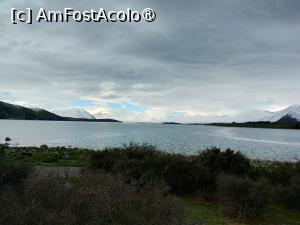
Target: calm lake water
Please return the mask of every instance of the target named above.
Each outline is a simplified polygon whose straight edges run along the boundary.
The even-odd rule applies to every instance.
[[[193,125],[172,125],[141,123],[102,123],[80,122],[61,122],[39,121],[18,121],[0,120],[0,142],[4,142],[5,137],[12,137],[12,145],[29,146],[39,146],[43,144],[50,146],[67,146],[96,149],[101,149],[108,146],[119,146],[131,142],[152,144],[166,151],[187,154],[192,154],[209,147],[215,146],[224,149],[229,148],[240,151],[251,158],[258,159],[279,160],[283,161],[292,160],[300,160],[300,130],[294,130],[263,129],[251,128],[236,128]]]

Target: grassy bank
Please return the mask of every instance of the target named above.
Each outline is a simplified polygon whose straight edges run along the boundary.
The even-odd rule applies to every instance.
[[[171,213],[175,219],[156,224],[182,224],[187,223],[215,225],[222,224],[259,224],[264,225],[275,224],[299,224],[300,218],[300,176],[300,163],[252,161],[241,154],[230,150],[222,151],[215,148],[203,151],[197,155],[187,156],[162,152],[152,146],[131,144],[120,148],[109,148],[99,151],[71,148],[50,148],[46,146],[36,147],[11,147],[7,145],[1,145],[0,150],[2,164],[0,183],[7,185],[22,185],[27,182],[35,182],[26,171],[31,171],[22,164],[27,163],[35,166],[52,167],[52,166],[81,167],[90,172],[97,175],[93,179],[99,180],[98,176],[120,181],[128,188],[138,195],[124,203],[120,200],[117,207],[121,207],[125,213],[120,220],[119,215],[115,215],[119,224],[123,224],[124,215],[134,218],[133,214],[146,218],[148,214],[162,213],[154,204],[152,208],[147,208],[142,212],[135,212],[129,205],[134,203],[140,205],[149,204],[150,199],[155,195],[158,202],[169,202],[163,210]],[[85,179],[88,175],[84,175],[72,180],[72,186]],[[73,212],[72,216],[81,217],[81,215]],[[152,193],[150,190],[155,189],[159,192]],[[52,181],[43,180],[50,185]],[[116,195],[128,195],[122,192]],[[96,190],[92,185],[90,190]],[[139,224],[149,224],[145,221]],[[150,196],[148,200],[144,195]],[[143,195],[139,195],[142,189]]]
[[[74,148],[58,147],[49,148],[45,145],[39,147],[13,147],[5,146],[4,155],[6,159],[18,161],[18,162],[29,163],[35,166],[43,166],[60,167],[64,166],[69,167],[88,167],[88,160],[89,156],[92,151],[90,150]]]
[[[186,197],[182,199],[185,210],[185,217],[195,222],[199,222],[200,221],[207,225],[237,225],[244,224],[246,223],[233,218],[228,217],[222,213],[222,207],[221,203],[212,201],[206,201],[200,198],[194,197]],[[253,221],[249,221],[245,224],[252,225],[295,225],[300,224],[300,214],[294,211],[288,210],[283,207],[276,205],[272,205],[265,209],[264,214],[259,218]]]

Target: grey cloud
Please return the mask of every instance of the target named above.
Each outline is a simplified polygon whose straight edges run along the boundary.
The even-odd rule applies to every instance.
[[[92,1],[88,3],[81,1],[17,1],[5,0],[0,10],[1,31],[0,38],[0,90],[8,90],[23,100],[49,108],[60,107],[80,98],[91,98],[106,102],[125,99],[152,108],[158,107],[167,111],[192,111],[202,113],[224,113],[255,108],[269,108],[299,103],[300,78],[299,74],[300,46],[300,2],[296,0],[263,0],[247,1],[243,0],[185,1],[174,0],[162,1]],[[11,7],[20,8],[30,7],[35,8],[42,7],[53,10],[68,7],[79,9],[86,9],[103,7],[109,9],[124,9],[128,7],[140,10],[146,7],[155,9],[158,17],[154,23],[129,24],[90,24],[86,23],[15,25],[10,24],[9,12]],[[109,92],[103,91],[103,84],[109,83],[115,84]]]

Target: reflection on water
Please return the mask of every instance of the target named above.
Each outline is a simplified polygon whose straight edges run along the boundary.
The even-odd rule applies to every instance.
[[[215,135],[213,136],[221,137],[225,137],[230,139],[237,140],[253,142],[268,143],[272,144],[287,145],[291,146],[292,145],[300,147],[300,142],[292,142],[280,141],[264,139],[260,139],[263,137],[253,138],[241,137],[235,136],[238,135],[234,132],[236,132],[235,128],[232,128],[224,130],[225,129],[223,129],[216,132],[221,134],[219,135]]]
[[[153,144],[166,151],[175,152],[179,152],[185,154],[192,154],[209,147],[215,146],[224,149],[229,148],[240,151],[248,156],[252,158],[275,160],[300,160],[300,130],[294,130],[265,129],[251,128],[239,128],[221,127],[194,125],[173,125],[142,123],[101,123],[79,122],[61,122],[39,121],[18,121],[0,120],[0,137],[2,141],[8,136],[13,138],[12,144],[26,146],[38,146],[42,144],[46,144],[50,146],[69,146],[86,148],[101,149],[108,146],[119,146],[126,143],[132,142]]]

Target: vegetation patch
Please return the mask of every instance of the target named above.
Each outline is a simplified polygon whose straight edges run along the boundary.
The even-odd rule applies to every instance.
[[[3,146],[5,158],[11,160],[16,160],[20,162],[30,163],[34,165],[55,166],[62,166],[83,167],[87,166],[88,158],[91,151],[82,149],[75,148],[55,147],[49,148],[45,145],[38,147],[17,147]]]
[[[208,202],[202,199],[197,198],[193,197],[183,197],[182,201],[184,208],[184,216],[195,222],[201,222],[207,225],[277,225],[281,224],[288,225],[295,225],[300,224],[300,214],[283,208],[283,207],[272,205],[267,207],[263,215],[253,221],[241,221],[235,218],[231,218],[225,215],[222,208],[223,206],[221,202],[210,201]]]
[[[146,221],[151,221],[155,224],[227,224],[257,224],[262,225],[299,224],[300,212],[299,206],[300,198],[300,162],[286,162],[252,161],[240,153],[229,149],[222,151],[217,148],[211,148],[190,156],[163,152],[150,145],[129,144],[118,148],[108,148],[101,151],[95,151],[63,147],[49,148],[45,145],[40,147],[11,147],[6,144],[0,146],[0,178],[1,186],[0,195],[2,204],[1,215],[5,215],[0,223],[5,224],[12,220],[19,225],[23,220],[35,224],[57,223],[74,225],[79,221],[83,224],[150,224]],[[61,178],[44,176],[32,178],[32,164],[36,169],[55,166],[70,167],[79,166],[90,172],[76,178],[68,177]],[[110,206],[102,210],[108,210],[110,214],[100,214],[100,205]],[[57,221],[44,221],[50,215],[55,215]],[[111,217],[110,221],[101,220],[97,215]],[[62,192],[49,199],[55,192]],[[29,187],[36,187],[30,191],[26,192]],[[30,213],[34,214],[36,218],[30,218]],[[184,196],[195,196],[190,199]],[[62,201],[66,197],[66,202]],[[42,207],[41,211],[37,210]]]

